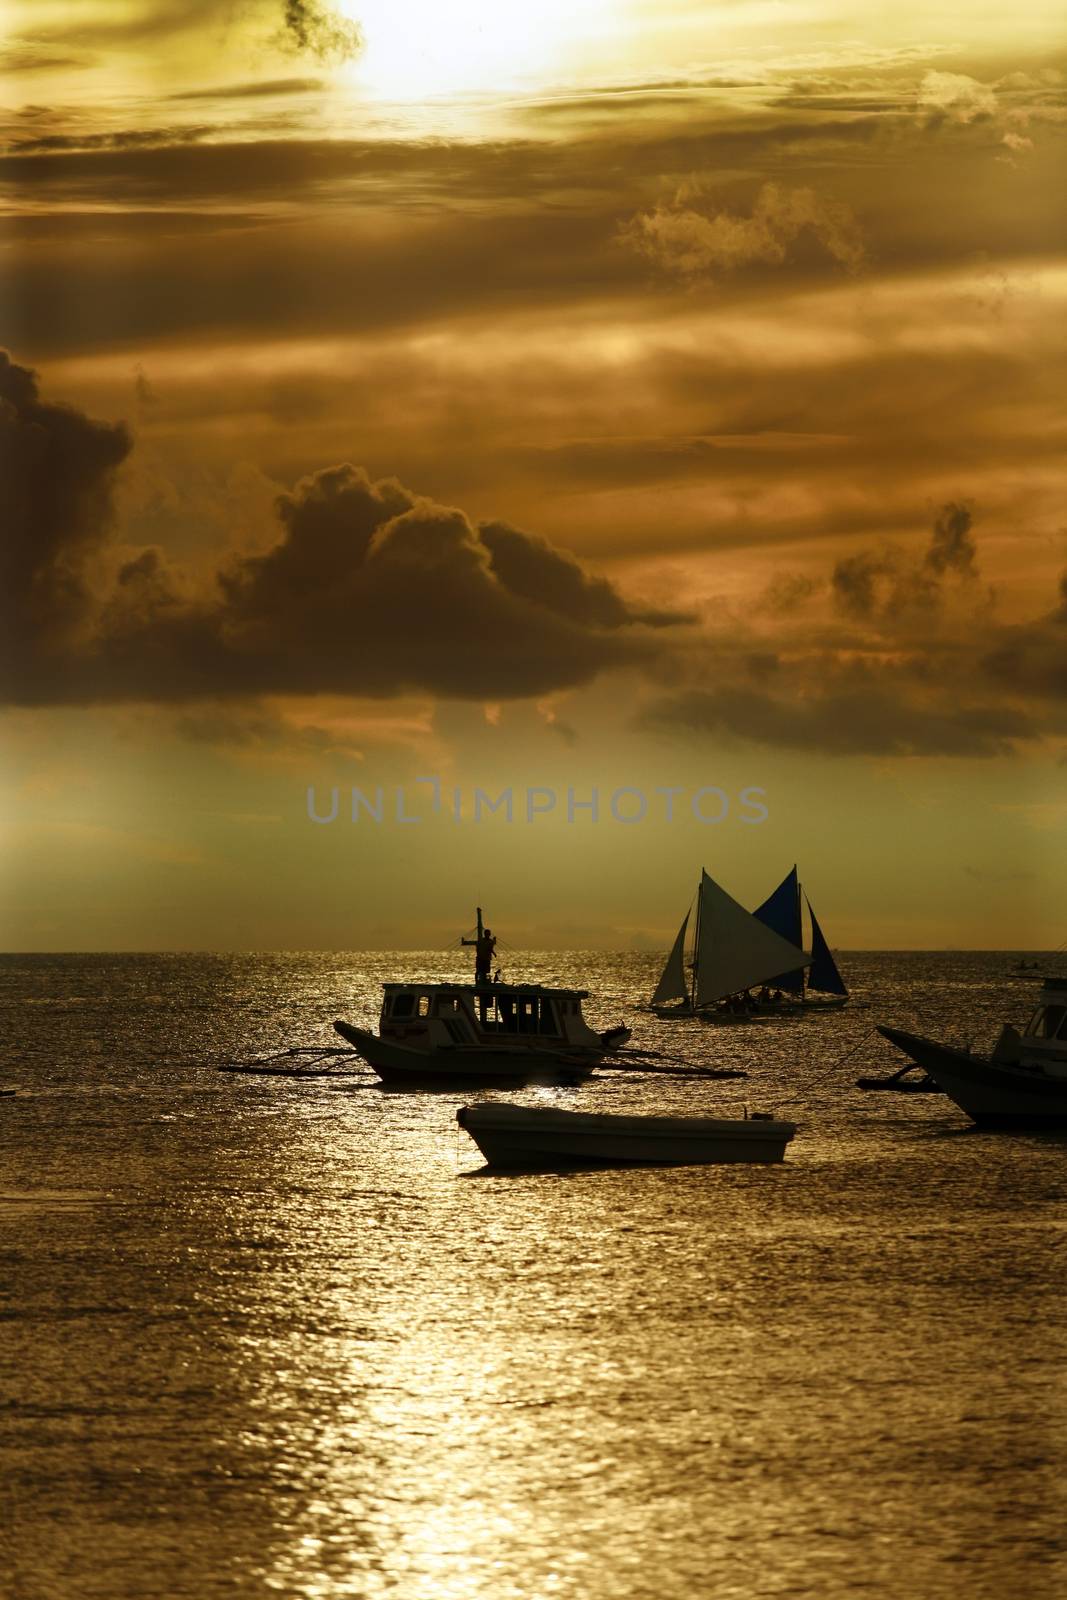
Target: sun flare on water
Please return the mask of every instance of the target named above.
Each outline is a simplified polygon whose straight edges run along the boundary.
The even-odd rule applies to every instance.
[[[404,101],[536,86],[554,72],[564,74],[579,66],[595,44],[596,35],[619,9],[617,0],[543,0],[535,7],[518,5],[512,0],[420,0],[347,0],[338,8],[362,27],[366,48],[349,70],[354,85],[378,99]]]

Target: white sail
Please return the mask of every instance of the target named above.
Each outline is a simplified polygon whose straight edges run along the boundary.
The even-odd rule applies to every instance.
[[[706,872],[702,872],[699,907],[696,996],[698,1005],[706,1005],[812,963],[810,957],[762,923],[722,889]]]
[[[684,969],[684,947],[689,915],[688,910],[684,919],[652,999],[652,1004],[658,1005],[689,998]]]

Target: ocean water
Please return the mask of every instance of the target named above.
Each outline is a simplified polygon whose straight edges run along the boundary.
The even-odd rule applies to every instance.
[[[0,959],[1,1082],[20,1091],[0,1105],[0,1590],[18,1600],[256,1600],[263,1596],[476,1600],[908,1596],[931,1600],[1062,1596],[1067,1581],[1063,1494],[1067,1428],[1064,1244],[1067,1140],[976,1131],[943,1097],[863,1094],[852,1080],[901,1062],[870,1030],[881,1019],[978,1046],[1030,1011],[1032,990],[1007,954],[866,954],[842,959],[859,1004],[842,1015],[730,1029],[657,1021],[635,1010],[655,979],[654,958],[581,953],[512,956],[507,975],[588,986],[594,1022],[633,1021],[638,1041],[697,1064],[745,1068],[737,1082],[616,1072],[576,1089],[527,1089],[507,1097],[579,1108],[714,1114],[748,1103],[801,1124],[782,1166],[624,1170],[490,1177],[453,1114],[475,1094],[384,1092],[367,1070],[302,1082],[217,1073],[217,1061],[332,1038],[332,1018],[375,1019],[383,977],[456,975],[455,956],[387,955],[10,956]]]

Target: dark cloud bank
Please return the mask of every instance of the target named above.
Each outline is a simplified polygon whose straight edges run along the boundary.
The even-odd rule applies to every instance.
[[[1005,626],[993,621],[994,594],[981,586],[971,507],[951,501],[936,514],[926,552],[912,559],[893,546],[860,551],[835,563],[829,593],[846,632],[822,638],[818,666],[770,653],[749,656],[747,680],[735,672],[712,687],[686,688],[658,697],[641,714],[646,726],[831,754],[987,757],[1009,754],[1022,742],[1067,729],[1067,573],[1060,579],[1060,605],[1023,626]],[[810,584],[784,577],[773,584],[767,608],[779,614],[809,597]]]
[[[842,613],[857,619],[882,621],[903,617],[909,613],[938,611],[943,599],[943,579],[950,574],[967,584],[978,581],[977,552],[971,532],[973,521],[971,508],[965,504],[949,502],[937,513],[928,549],[920,563],[907,562],[898,551],[888,547],[879,552],[862,551],[837,561],[831,578],[834,601]]]
[[[580,686],[605,671],[631,667],[672,686],[644,709],[646,727],[838,754],[996,755],[1054,728],[1067,686],[1067,577],[1055,608],[1025,626],[1006,627],[975,611],[972,633],[946,621],[960,594],[981,596],[969,506],[953,502],[938,513],[926,552],[908,561],[898,551],[864,552],[839,560],[828,588],[845,633],[812,633],[803,666],[786,664],[742,622],[733,647],[710,647],[684,613],[642,608],[547,541],[499,521],[479,521],[348,464],[320,470],[277,499],[278,539],[261,554],[228,553],[200,583],[173,568],[158,547],[126,552],[114,537],[112,501],[116,475],[133,447],[127,429],[39,399],[35,375],[0,351],[0,513],[6,622],[0,654],[0,696],[11,705],[45,705],[245,699],[259,695],[331,693],[386,697],[412,691],[476,700],[519,698]]]
[[[679,615],[634,608],[608,583],[544,540],[499,522],[475,524],[462,512],[415,495],[396,480],[372,482],[364,470],[343,464],[314,474],[279,499],[280,538],[264,555],[230,555],[217,568],[210,594],[196,593],[157,548],[145,549],[115,568],[111,498],[117,470],[132,449],[125,427],[94,422],[76,410],[40,401],[34,374],[0,353],[0,503],[4,526],[4,585],[12,621],[1,658],[5,699],[30,704],[144,700],[173,701],[204,696],[329,692],[386,696],[416,689],[454,697],[495,699],[533,695],[587,682],[603,669],[644,661],[663,626],[683,620]]]

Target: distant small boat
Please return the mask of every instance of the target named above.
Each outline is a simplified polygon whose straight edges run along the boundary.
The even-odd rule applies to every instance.
[[[1038,1006],[1023,1032],[1005,1024],[991,1054],[984,1056],[886,1025],[877,1030],[927,1072],[937,1085],[976,1123],[993,1126],[1043,1127],[1067,1125],[1067,978],[1046,978]]]
[[[651,1009],[663,1019],[706,1014],[720,1002],[812,962],[799,947],[747,911],[703,870],[697,891],[690,979],[686,977],[686,939],[691,911],[687,911],[651,1001]],[[732,1021],[744,1016],[743,1010],[721,1012],[724,1021]]]
[[[699,1117],[671,1117],[585,1113],[501,1103],[484,1103],[460,1108],[456,1121],[468,1132],[492,1167],[526,1170],[541,1167],[592,1164],[699,1165],[725,1163],[779,1163],[796,1131],[794,1124],[756,1115],[742,1119]]]

